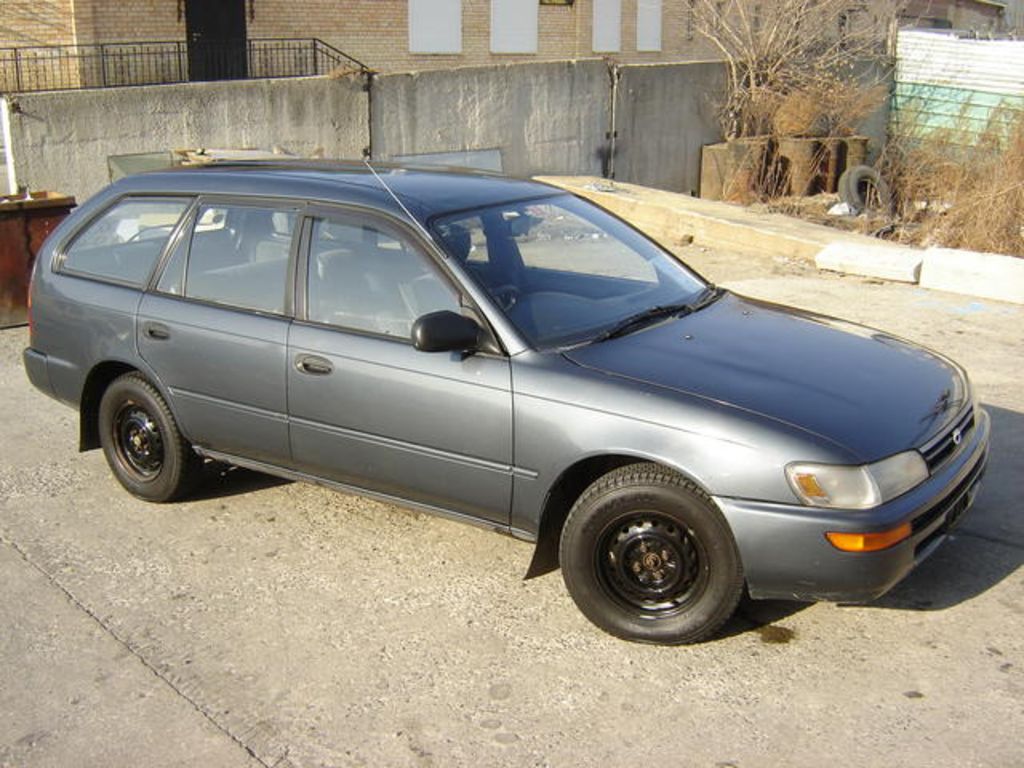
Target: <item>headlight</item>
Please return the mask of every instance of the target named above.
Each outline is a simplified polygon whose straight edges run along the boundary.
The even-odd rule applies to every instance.
[[[806,463],[793,463],[786,467],[787,479],[796,494],[805,505],[831,508],[868,509],[888,501],[908,491],[928,477],[928,470],[923,458],[917,451],[908,451],[869,465],[854,466],[829,465]]]

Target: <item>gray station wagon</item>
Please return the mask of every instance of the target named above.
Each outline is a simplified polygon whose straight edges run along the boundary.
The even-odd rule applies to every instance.
[[[745,588],[753,598],[866,601],[885,593],[937,547],[971,504],[986,464],[990,425],[961,368],[945,357],[879,331],[739,296],[711,285],[642,233],[591,203],[546,185],[491,175],[351,165],[250,163],[145,174],[122,179],[86,203],[54,231],[37,260],[31,293],[31,343],[23,359],[33,385],[80,410],[80,449],[102,448],[114,474],[127,490],[144,500],[167,501],[188,494],[205,459],[330,485],[475,522],[535,543],[531,575],[560,565],[569,593],[589,620],[621,638],[681,644],[707,638],[731,615]]]

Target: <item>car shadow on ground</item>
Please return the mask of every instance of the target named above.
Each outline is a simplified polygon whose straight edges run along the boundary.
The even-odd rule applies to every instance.
[[[787,600],[755,600],[744,594],[733,615],[714,636],[713,640],[721,640],[755,631],[764,643],[773,644],[787,643],[795,637],[795,631],[777,624],[814,604],[813,603]]]
[[[1024,414],[995,406],[983,405],[992,418],[992,434],[988,469],[974,506],[960,525],[934,554],[891,591],[868,607],[905,610],[942,610],[970,600],[994,587],[1013,574],[1024,564],[1024,518],[1021,514],[1021,490],[1024,485]]]
[[[867,607],[903,610],[940,610],[954,606],[978,596],[1013,574],[1024,564],[1024,515],[1020,514],[1020,488],[1024,487],[1024,414],[998,407],[985,405],[993,421],[989,466],[975,505],[956,532],[934,554],[891,591]],[[805,609],[812,603],[778,600],[753,600],[745,596],[734,615],[716,636],[722,639],[755,630],[769,643],[788,642],[787,630],[776,623]],[[228,497],[280,486],[293,481],[215,462],[206,462],[201,483],[191,498],[196,501]],[[557,569],[557,556],[553,551],[531,575],[536,576]]]
[[[217,462],[207,461],[203,467],[202,474],[196,488],[189,496],[189,501],[201,501],[236,496],[291,483],[291,480]]]

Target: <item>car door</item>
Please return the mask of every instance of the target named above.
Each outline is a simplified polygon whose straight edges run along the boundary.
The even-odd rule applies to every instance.
[[[144,294],[138,310],[137,335],[140,353],[165,386],[183,430],[193,443],[212,450],[281,465],[290,462],[286,405],[287,341],[291,307],[292,241],[298,214],[296,206],[201,199],[185,231],[175,245],[155,289]]]
[[[315,212],[306,222],[302,244],[300,308],[289,336],[288,399],[292,455],[297,467],[321,477],[507,526],[512,490],[512,405],[509,359],[497,354],[426,353],[416,350],[410,340],[411,325],[418,316],[442,309],[460,311],[461,294],[412,233],[395,223],[364,213],[326,209]]]

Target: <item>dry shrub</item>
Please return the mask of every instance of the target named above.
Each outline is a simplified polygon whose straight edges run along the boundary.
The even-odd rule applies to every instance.
[[[921,244],[1024,256],[1024,112],[996,110],[982,133],[976,137],[963,127],[929,134],[926,138],[897,138],[887,148],[882,170],[895,194],[898,218],[901,222],[901,239]]]
[[[777,136],[790,137],[814,137],[826,135],[828,130],[819,100],[809,91],[796,91],[789,94],[782,99],[773,117],[774,132]]]
[[[885,71],[878,74],[874,82],[868,80],[848,66],[838,71],[807,71],[791,86],[793,90],[781,98],[773,116],[773,122],[776,136],[836,137],[853,135],[864,121],[881,107],[888,97],[890,87],[879,79],[885,77]]]

